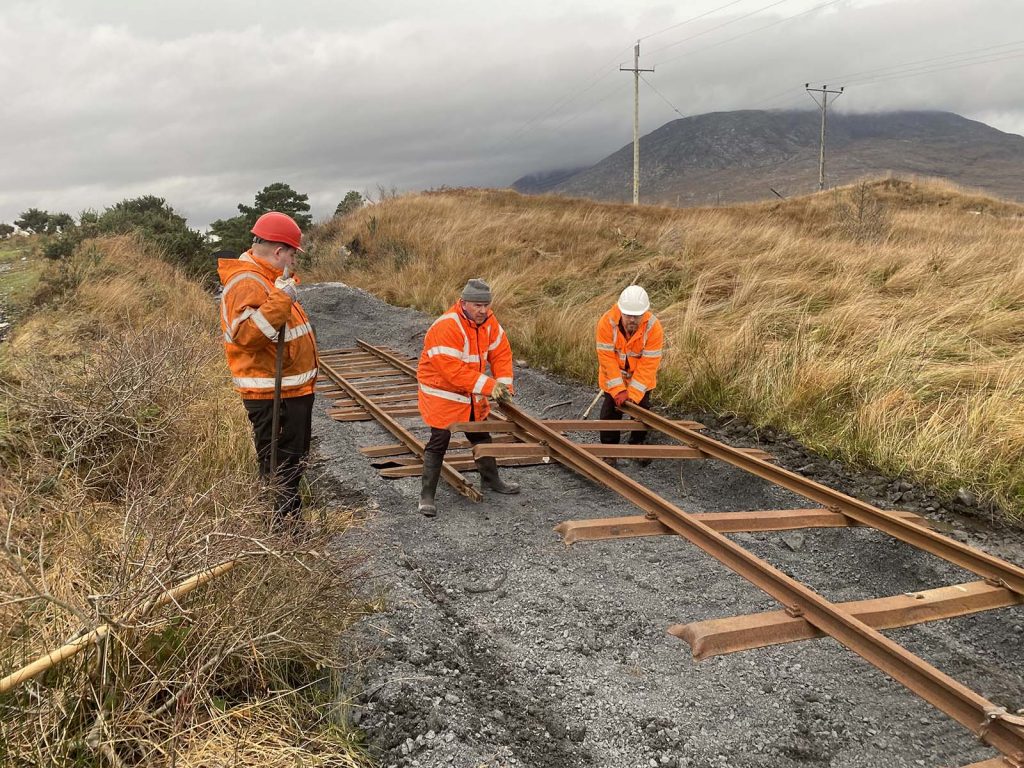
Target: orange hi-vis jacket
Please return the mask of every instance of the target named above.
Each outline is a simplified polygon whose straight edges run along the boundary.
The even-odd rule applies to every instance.
[[[659,320],[648,311],[641,318],[637,330],[627,340],[620,322],[622,315],[618,307],[614,305],[596,324],[596,346],[599,365],[599,383],[602,390],[611,395],[626,390],[628,400],[639,403],[645,394],[656,387],[658,368],[661,362],[663,342],[663,329]]]
[[[287,321],[281,387],[281,397],[297,397],[313,393],[318,371],[316,342],[307,316],[299,303],[274,286],[274,281],[283,274],[255,257],[250,250],[236,259],[219,259],[218,271],[223,287],[221,302],[221,324],[227,361],[236,389],[244,399],[272,399],[274,395],[278,328]]]
[[[512,351],[506,335],[492,311],[479,327],[463,316],[458,302],[428,328],[418,366],[419,408],[422,419],[428,426],[446,430],[453,422],[469,420],[471,415],[478,421],[486,418],[490,410],[487,399],[498,381],[512,387],[513,382]],[[489,363],[493,377],[485,372]]]

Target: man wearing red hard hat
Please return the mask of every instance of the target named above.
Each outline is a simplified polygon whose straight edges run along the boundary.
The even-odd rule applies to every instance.
[[[221,322],[226,356],[236,390],[240,393],[253,429],[260,476],[273,485],[276,523],[297,521],[301,510],[299,486],[309,451],[314,390],[318,369],[316,343],[310,322],[297,298],[296,279],[290,276],[297,252],[301,252],[301,229],[289,215],[269,211],[258,218],[251,231],[254,236],[252,247],[237,259],[218,259],[218,271],[223,287],[221,302]],[[273,414],[275,391],[279,391],[280,405],[276,468],[272,468]],[[283,363],[278,383],[277,370],[279,332],[284,329]]]

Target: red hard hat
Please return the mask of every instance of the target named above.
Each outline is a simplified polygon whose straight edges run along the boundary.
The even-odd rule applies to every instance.
[[[283,213],[273,211],[260,215],[250,232],[265,241],[283,243],[303,252],[301,245],[302,232],[296,222],[289,216]]]

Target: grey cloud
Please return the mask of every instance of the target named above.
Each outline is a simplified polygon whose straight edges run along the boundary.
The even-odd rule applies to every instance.
[[[174,4],[83,1],[14,4],[0,19],[0,65],[18,73],[4,95],[8,116],[0,128],[7,161],[0,170],[0,220],[10,220],[30,205],[75,212],[87,207],[103,207],[132,194],[164,195],[197,226],[232,213],[266,183],[282,180],[311,195],[316,215],[327,215],[347,189],[374,189],[378,183],[406,190],[443,185],[504,185],[523,173],[596,161],[630,141],[632,99],[630,77],[616,68],[631,59],[631,38],[700,12],[657,3],[638,3],[626,13],[609,1],[554,4],[526,1],[513,6],[458,2],[396,3],[387,7],[321,2],[300,3],[182,2]],[[700,49],[817,4],[811,0],[791,0],[766,13],[658,53],[658,48],[724,21],[716,16],[644,41],[644,65],[660,62],[650,82],[684,114],[739,108],[812,106],[801,83],[1008,41],[1024,20],[1024,8],[1015,0],[845,2],[707,50]],[[852,83],[836,108],[859,111],[898,108],[948,108],[1014,131],[1024,125],[1024,99],[1014,89],[1023,58],[881,83]],[[679,116],[645,85],[641,94],[644,132]],[[738,8],[749,10],[764,3],[752,0]]]

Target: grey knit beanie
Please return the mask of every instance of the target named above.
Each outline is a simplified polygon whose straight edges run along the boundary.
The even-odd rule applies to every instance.
[[[490,287],[482,278],[470,278],[466,284],[462,292],[461,297],[464,301],[483,303],[490,303],[492,300],[492,295]]]

